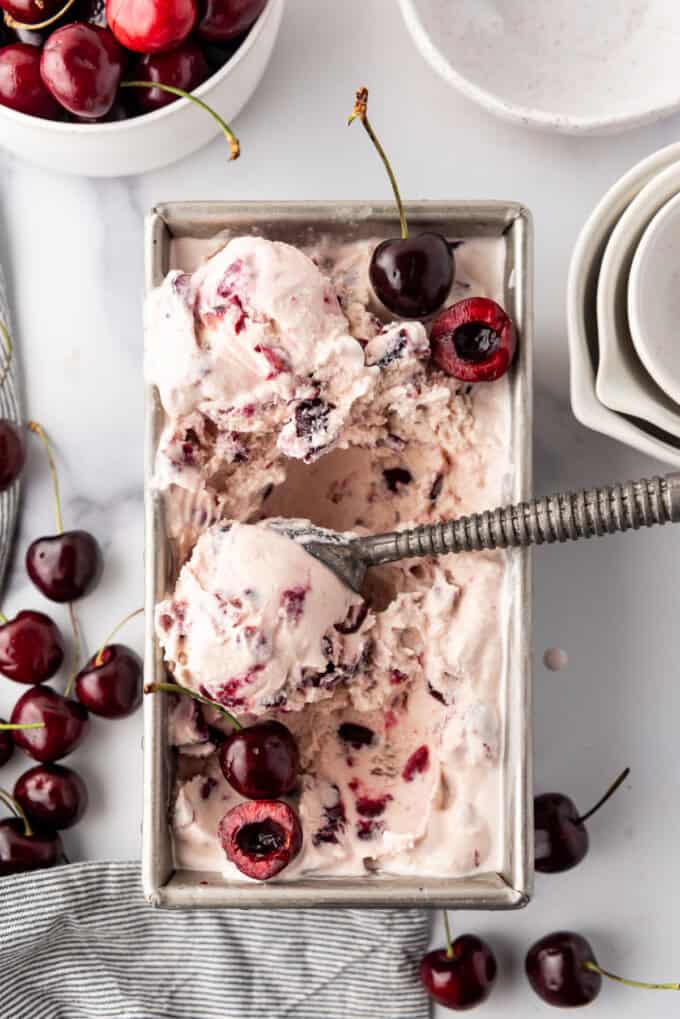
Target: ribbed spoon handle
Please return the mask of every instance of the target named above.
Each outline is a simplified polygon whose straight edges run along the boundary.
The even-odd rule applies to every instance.
[[[359,538],[350,544],[368,566],[412,557],[525,546],[573,540],[680,521],[680,472],[665,476],[569,493],[562,493],[440,523],[420,526],[409,530]]]

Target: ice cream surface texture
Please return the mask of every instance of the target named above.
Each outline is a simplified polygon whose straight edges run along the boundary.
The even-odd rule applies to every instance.
[[[166,419],[157,454],[156,484],[164,494],[169,537],[175,542],[180,565],[175,584],[156,612],[157,635],[174,680],[228,709],[244,723],[276,717],[297,736],[302,764],[299,790],[291,797],[303,823],[304,849],[275,880],[311,875],[402,874],[452,876],[500,870],[503,862],[503,743],[509,565],[504,553],[412,560],[370,571],[365,600],[352,592],[284,532],[291,518],[348,533],[372,533],[484,509],[506,499],[512,479],[510,394],[507,380],[465,388],[432,366],[426,323],[389,321],[371,297],[366,270],[374,242],[318,238],[305,250],[253,235],[233,238],[205,259],[205,242],[177,242],[173,270],[148,300],[146,320],[146,379],[157,386]],[[176,861],[180,867],[223,871],[231,880],[246,880],[226,861],[217,833],[221,817],[242,800],[220,772],[216,750],[227,724],[216,711],[180,698],[171,708],[169,740],[177,751],[177,773],[171,813]],[[475,294],[503,301],[503,241],[467,240],[457,250],[457,280],[450,300]]]

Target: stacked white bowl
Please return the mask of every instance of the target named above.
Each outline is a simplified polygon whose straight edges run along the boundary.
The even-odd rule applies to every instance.
[[[567,305],[571,372],[571,398],[574,414],[583,424],[680,468],[680,144],[674,144],[650,156],[627,173],[602,199],[583,228],[574,252],[569,273]]]

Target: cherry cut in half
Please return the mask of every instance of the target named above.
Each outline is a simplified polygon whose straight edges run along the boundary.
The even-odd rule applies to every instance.
[[[282,801],[250,800],[230,809],[220,822],[218,832],[221,843],[228,860],[247,876],[259,880],[267,880],[279,873],[298,855],[302,846],[302,829],[298,816],[289,805]]]

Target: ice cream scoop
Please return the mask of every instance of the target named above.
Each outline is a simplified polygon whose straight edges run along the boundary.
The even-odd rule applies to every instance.
[[[289,532],[309,553],[328,567],[352,590],[359,593],[368,567],[408,558],[561,542],[680,521],[680,472],[665,476],[569,493],[561,493],[535,500],[510,505],[440,523],[422,525],[411,529],[348,539],[337,533],[313,528],[302,530],[297,526]]]

